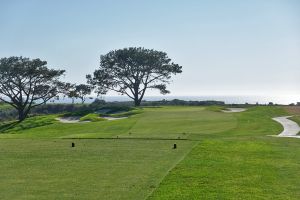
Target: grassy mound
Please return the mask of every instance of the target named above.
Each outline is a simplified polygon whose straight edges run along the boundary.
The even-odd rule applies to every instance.
[[[293,122],[294,120],[300,127],[300,115],[296,115],[290,118]],[[297,134],[300,135],[300,132]]]
[[[102,114],[106,115],[119,113],[126,112],[130,111],[135,109],[135,108],[127,106],[105,106],[103,107],[99,108],[101,109],[96,110],[96,113]]]
[[[14,133],[21,132],[27,129],[30,129],[45,126],[50,125],[56,122],[55,117],[57,116],[55,115],[48,115],[44,116],[36,116],[28,118],[21,122],[15,121],[10,121],[0,124],[0,133]]]
[[[109,114],[110,117],[128,117],[132,115],[140,114],[142,113],[142,109],[132,109],[132,110],[124,112],[121,112],[113,114]]]
[[[80,121],[88,121],[93,122],[106,121],[106,119],[102,118],[97,114],[93,113],[89,113],[91,114],[88,114],[80,118]]]

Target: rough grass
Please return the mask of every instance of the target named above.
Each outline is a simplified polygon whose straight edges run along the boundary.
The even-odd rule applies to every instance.
[[[0,124],[0,133],[20,133],[24,131],[25,130],[30,130],[34,128],[50,125],[54,123],[55,123],[55,119],[56,115],[46,115],[44,116],[37,116],[28,118],[21,122],[15,121],[3,122],[5,123]]]
[[[300,125],[300,115],[295,115],[297,116],[294,116],[290,118],[288,118],[296,122]]]
[[[0,103],[0,110],[5,110],[14,109],[12,106],[6,103]]]
[[[127,117],[138,114],[140,114],[144,111],[141,109],[132,109],[134,110],[124,111],[126,112],[121,112],[110,114],[108,114],[108,116],[115,117]]]
[[[300,106],[284,106],[284,108],[289,114],[294,115],[300,115]]]
[[[88,114],[80,118],[80,121],[88,121],[93,122],[106,121],[106,119],[100,117],[99,114],[91,113],[89,114]]]

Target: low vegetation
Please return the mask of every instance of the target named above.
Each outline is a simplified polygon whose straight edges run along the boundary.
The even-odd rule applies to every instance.
[[[80,121],[86,121],[95,122],[104,121],[107,119],[103,118],[102,118],[98,115],[100,114],[91,113],[89,114],[88,114],[80,118]]]
[[[142,109],[133,109],[128,111],[122,112],[115,112],[111,114],[109,114],[109,116],[118,118],[119,117],[126,117],[138,114],[141,114],[143,112]]]

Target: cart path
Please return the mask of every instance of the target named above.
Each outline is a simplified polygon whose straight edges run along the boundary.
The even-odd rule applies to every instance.
[[[300,128],[299,125],[295,122],[287,118],[293,117],[291,116],[283,116],[281,117],[271,118],[276,121],[282,125],[284,129],[278,136],[279,137],[287,137],[300,138],[300,135],[296,135],[300,132]]]

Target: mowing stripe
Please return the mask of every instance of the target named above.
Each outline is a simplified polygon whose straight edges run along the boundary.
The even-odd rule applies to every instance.
[[[199,141],[195,142],[195,143],[190,150],[185,153],[182,157],[169,168],[165,174],[166,175],[163,175],[156,188],[154,188],[144,200],[147,200],[153,193],[156,189],[158,189],[161,183],[165,178],[172,170],[174,168],[190,153],[200,142],[201,141]]]
[[[74,137],[76,138],[58,138],[61,139],[79,139],[77,140],[84,139],[92,139],[109,140],[132,140],[130,139],[135,140],[173,140],[171,141],[175,140],[179,140],[178,141],[182,140],[187,141],[200,141],[198,140],[192,140],[184,138],[136,138],[132,137],[134,138],[118,137],[105,137],[89,138],[78,138]]]

